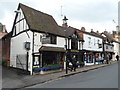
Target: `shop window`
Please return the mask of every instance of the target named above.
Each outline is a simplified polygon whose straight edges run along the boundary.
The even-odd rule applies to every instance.
[[[43,66],[55,64],[58,64],[57,57],[58,59],[57,54],[58,53],[52,52],[43,52],[43,58],[42,56],[43,60]],[[46,56],[47,56],[47,57],[46,58]]]
[[[106,49],[108,49],[108,46],[106,46]]]
[[[74,39],[72,39],[71,42],[71,49],[76,50],[78,50],[78,41]]]
[[[40,57],[35,55],[34,58],[33,62],[33,66],[40,66]]]
[[[93,63],[93,59],[94,59],[92,55],[87,55],[86,58],[86,63]]]

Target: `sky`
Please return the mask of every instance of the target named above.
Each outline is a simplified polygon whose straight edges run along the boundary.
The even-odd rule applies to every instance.
[[[96,31],[102,32],[106,30],[106,31],[110,32],[114,30],[116,30],[116,28],[118,21],[118,4],[119,0],[0,0],[0,22],[4,25],[6,25],[6,28],[8,32],[10,32],[12,28],[15,16],[15,12],[13,11],[17,10],[18,4],[21,3],[22,3],[35,9],[53,16],[58,25],[62,25],[63,21],[62,20],[65,15],[68,19],[68,26],[71,26],[78,29],[81,29],[81,27],[85,27],[86,29],[86,31],[91,31],[92,28],[95,32]],[[114,19],[114,23],[113,21]]]

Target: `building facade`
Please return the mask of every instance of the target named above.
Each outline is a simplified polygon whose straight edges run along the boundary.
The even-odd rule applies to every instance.
[[[11,38],[6,40],[10,40],[11,44],[10,45],[10,66],[13,67],[24,70],[28,72],[32,75],[35,73],[39,73],[42,74],[47,72],[45,71],[48,71],[66,69],[66,63],[68,59],[69,63],[69,64],[74,61],[69,61],[69,55],[72,59],[75,55],[76,64],[81,65],[88,65],[99,64],[100,60],[105,59],[108,54],[112,57],[113,57],[114,51],[113,46],[114,48],[113,41],[106,32],[101,34],[98,32],[94,32],[92,29],[91,32],[84,31],[86,30],[83,26],[80,30],[67,25],[67,24],[66,20],[63,24],[63,26],[59,26],[56,22],[52,16],[27,6],[20,3],[16,12],[16,14],[12,30],[10,34],[8,36],[12,37]]]
[[[6,40],[8,39],[3,38],[8,34],[6,30],[5,25],[2,25],[0,22],[0,63],[4,62],[3,63],[4,65],[8,65],[9,59],[9,48],[10,50],[9,45],[9,41]]]
[[[52,65],[54,65],[56,67],[52,69],[61,68],[64,62],[64,58],[65,48],[64,50],[65,42],[64,33],[59,27],[55,21],[52,16],[49,15],[31,8],[22,4],[19,4],[16,15],[12,31],[11,45],[10,62],[10,66],[25,70],[29,72],[30,72],[31,76],[34,72],[38,72],[42,73],[42,71],[46,71],[50,69],[51,69]]]
[[[94,33],[93,34],[93,29],[92,32],[86,32],[84,27],[82,27],[81,30],[83,33],[83,38],[85,42],[83,43],[83,47],[84,55],[85,65],[90,65],[97,64],[99,61],[98,57],[100,56],[102,59],[103,55],[103,45],[102,44],[103,40],[101,36]]]

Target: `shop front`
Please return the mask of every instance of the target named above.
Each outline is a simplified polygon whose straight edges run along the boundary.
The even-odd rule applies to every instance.
[[[64,48],[49,47],[41,47],[39,50],[39,54],[34,55],[33,67],[36,67],[34,68],[33,68],[33,72],[43,72],[44,70],[44,72],[48,71],[52,71],[60,69],[63,69],[64,65],[65,52]]]
[[[105,61],[108,57],[109,60],[112,60],[115,54],[114,53],[114,45],[109,43],[104,43],[104,57]]]
[[[68,50],[67,55],[68,55],[67,59],[68,57],[68,61],[69,59],[69,54],[72,59],[72,61],[69,61],[69,65],[71,66],[73,64],[70,62],[75,62],[78,67],[80,67],[84,66],[83,53],[82,51],[76,50]]]
[[[97,51],[92,51],[84,50],[84,59],[85,65],[89,65],[98,64],[100,62],[101,62],[103,56],[103,52]],[[99,59],[99,57],[100,57],[100,58]]]

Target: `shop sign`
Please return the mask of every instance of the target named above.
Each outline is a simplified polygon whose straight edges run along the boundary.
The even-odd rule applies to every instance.
[[[50,37],[45,37],[47,38],[42,38],[42,44],[50,44]]]

